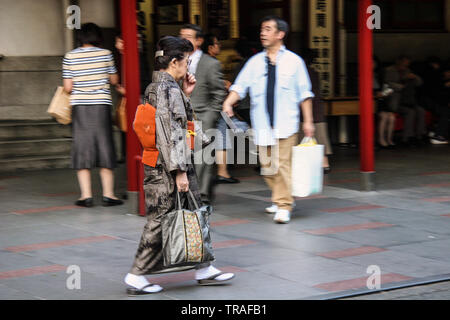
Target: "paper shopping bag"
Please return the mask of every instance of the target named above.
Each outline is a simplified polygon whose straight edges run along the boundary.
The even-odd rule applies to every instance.
[[[47,111],[50,115],[56,119],[59,123],[67,125],[72,122],[71,114],[72,110],[70,103],[70,95],[63,90],[65,89],[61,86],[59,86],[56,91],[52,99],[49,107]]]
[[[292,154],[292,196],[305,197],[322,192],[323,184],[323,170],[322,165],[324,154],[324,145],[318,145],[314,139],[305,137],[298,146],[293,147]]]

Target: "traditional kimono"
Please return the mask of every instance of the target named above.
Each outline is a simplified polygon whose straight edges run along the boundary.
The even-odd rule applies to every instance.
[[[180,268],[165,269],[163,265],[161,222],[161,216],[175,209],[177,187],[175,179],[178,170],[186,172],[189,182],[189,188],[193,193],[197,203],[202,204],[196,175],[192,159],[192,152],[189,147],[186,134],[188,120],[193,121],[193,110],[188,99],[184,94],[178,84],[170,74],[158,71],[153,73],[153,78],[152,82],[145,91],[145,98],[147,102],[156,108],[155,120],[156,126],[156,147],[159,152],[155,167],[144,164],[145,175],[144,186],[147,220],[138,248],[133,266],[130,273],[138,275],[176,271],[181,271],[194,268],[193,266]],[[194,210],[195,206],[188,197],[184,197],[184,205],[189,209]],[[205,263],[196,267],[205,267]]]

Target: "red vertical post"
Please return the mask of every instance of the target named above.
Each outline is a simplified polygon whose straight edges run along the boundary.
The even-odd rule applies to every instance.
[[[371,13],[367,13],[368,9],[372,4],[372,0],[358,0],[358,26],[359,32],[358,37],[359,45],[358,49],[359,65],[359,80],[360,112],[360,165],[362,176],[362,187],[367,191],[373,190],[374,160],[374,120],[373,113],[374,109],[373,102],[373,36],[372,29],[366,24]]]
[[[125,77],[125,83],[127,103],[126,109],[127,113],[127,126],[126,149],[128,189],[130,204],[130,208],[133,214],[138,212],[138,194],[139,190],[138,171],[135,160],[136,156],[141,154],[141,146],[137,137],[132,127],[132,125],[137,107],[140,103],[140,86],[139,57],[137,35],[136,4],[136,0],[120,0],[120,10],[121,28],[124,45],[124,54],[123,56],[125,68],[122,73]]]

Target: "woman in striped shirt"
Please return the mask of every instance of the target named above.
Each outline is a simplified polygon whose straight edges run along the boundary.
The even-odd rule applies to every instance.
[[[97,47],[102,43],[102,36],[100,28],[91,22],[83,25],[77,33],[77,40],[80,46],[66,54],[63,61],[63,81],[65,91],[69,93],[72,107],[72,134],[73,138],[72,151],[72,168],[76,169],[81,192],[81,196],[75,204],[81,206],[89,207],[93,206],[93,202],[91,186],[91,168],[100,167],[100,175],[102,184],[103,196],[102,202],[104,206],[120,205],[124,203],[114,195],[114,177],[113,170],[116,166],[116,160],[112,134],[111,109],[112,103],[111,99],[110,84],[116,87],[117,91],[124,94],[124,89],[120,84],[111,51]]]

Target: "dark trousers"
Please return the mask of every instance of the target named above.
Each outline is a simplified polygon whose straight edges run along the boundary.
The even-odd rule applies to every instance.
[[[403,141],[407,141],[409,139],[414,137],[418,138],[422,138],[422,136],[426,134],[425,117],[425,110],[421,107],[417,105],[415,106],[407,106],[401,105],[399,111],[402,115],[404,119]]]
[[[202,160],[201,163],[195,164],[195,170],[197,174],[199,185],[200,192],[203,200],[211,200],[213,190],[212,192],[215,177],[214,164],[207,164],[203,159],[205,159],[204,150],[197,151],[202,153]],[[217,111],[206,111],[204,112],[196,112],[197,120],[202,122],[202,130],[211,138],[207,131],[210,129],[216,129],[217,120],[219,119],[220,113]]]
[[[447,139],[448,139],[449,135],[449,124],[448,126],[450,112],[449,107],[446,105],[439,105],[437,108],[438,123],[437,126],[436,135],[441,136]]]

